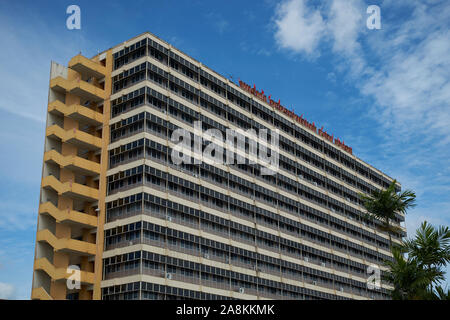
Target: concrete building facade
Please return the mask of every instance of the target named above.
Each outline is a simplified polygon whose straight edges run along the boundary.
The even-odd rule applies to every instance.
[[[384,284],[378,289],[368,289],[368,267],[384,268],[381,261],[391,258],[388,235],[376,229],[377,222],[367,221],[358,194],[387,187],[393,179],[353,155],[351,149],[289,112],[257,90],[241,82],[237,84],[222,76],[150,33],[144,33],[89,59],[77,54],[66,67],[52,62],[33,278],[32,299],[387,299],[390,287]],[[174,164],[170,159],[175,144],[171,139],[172,133],[180,128],[192,133],[194,121],[201,121],[203,130],[216,129],[223,133],[228,129],[279,130],[279,170],[272,175],[261,175],[261,166],[248,162],[241,164]],[[403,227],[403,233],[392,238],[398,243],[406,233]],[[394,223],[400,226],[405,217],[399,215]]]

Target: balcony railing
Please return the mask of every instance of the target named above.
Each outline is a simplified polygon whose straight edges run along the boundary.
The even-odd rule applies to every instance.
[[[58,268],[53,265],[47,258],[42,258],[35,260],[34,269],[41,270],[45,272],[54,280],[65,280],[69,278],[72,274],[67,272],[69,270],[66,268]],[[80,273],[80,277],[79,281],[83,284],[94,284],[94,273],[81,270]]]
[[[53,78],[50,82],[50,88],[56,91],[72,94],[91,101],[98,102],[104,100],[105,96],[105,90],[99,88],[88,82],[78,79],[68,80],[60,76]]]
[[[89,243],[89,242],[72,239],[66,238],[58,238],[47,229],[37,231],[37,242],[45,242],[52,246],[56,251],[71,252],[78,254],[83,255],[91,256],[96,254],[96,245],[93,243]]]
[[[100,138],[75,128],[74,129],[66,130],[55,124],[47,127],[46,132],[46,136],[53,139],[59,140],[90,150],[97,150],[101,149],[102,145],[102,139]]]
[[[203,286],[215,288],[225,290],[230,290],[230,283],[227,281],[219,282],[211,280],[202,279],[201,281],[201,285]]]
[[[58,195],[66,195],[75,198],[93,202],[94,201],[98,200],[99,196],[99,189],[94,188],[70,181],[64,182],[59,181],[56,177],[50,175],[42,178],[42,187],[48,189],[52,189],[58,193]]]
[[[70,68],[78,72],[78,73],[99,79],[103,78],[107,72],[106,67],[102,65],[79,54],[72,58],[69,62],[69,68]]]
[[[51,150],[44,153],[44,162],[54,163],[58,164],[60,167],[69,169],[69,170],[80,173],[87,176],[95,176],[100,174],[100,164],[77,156],[73,155],[64,156],[55,150]]]
[[[39,214],[46,214],[52,216],[57,222],[66,223],[73,223],[81,225],[83,227],[97,227],[97,217],[92,215],[69,209],[65,210],[60,210],[50,202],[46,202],[39,205]]]
[[[69,106],[58,100],[49,103],[48,108],[48,112],[52,114],[61,115],[74,119],[81,123],[84,123],[95,126],[100,126],[103,122],[103,114],[102,114],[87,107],[81,105],[75,104]]]
[[[114,279],[115,278],[120,278],[135,275],[140,274],[140,268],[138,267],[139,268],[135,268],[124,270],[123,270],[112,272],[105,273],[105,277],[104,280]]]

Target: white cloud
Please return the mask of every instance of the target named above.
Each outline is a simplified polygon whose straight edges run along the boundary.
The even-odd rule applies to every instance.
[[[314,7],[310,6],[311,1],[305,0],[290,0],[285,1],[278,5],[274,21],[276,29],[275,35],[275,39],[278,45],[282,48],[291,50],[297,53],[305,53],[309,55],[314,53],[319,54],[319,43],[331,40],[333,51],[351,54],[358,50],[360,46],[357,40],[359,33],[364,31],[365,25],[362,20],[363,18],[363,3],[359,0],[352,1],[342,0],[337,0],[325,2],[322,6]]]
[[[5,283],[1,283],[0,281],[0,299],[15,299],[16,293],[16,289],[13,285]]]
[[[317,48],[321,39],[325,34],[326,28],[321,14],[319,10],[310,9],[303,0],[291,0],[280,4],[276,10],[275,24],[277,29],[275,35],[276,42],[281,48],[294,50],[295,52],[304,53],[310,56],[317,56]]]
[[[210,20],[211,23],[213,27],[217,30],[219,34],[223,34],[229,27],[230,25],[228,21],[222,17],[222,15],[218,13],[214,12],[208,12],[210,13],[206,14],[207,19]]]
[[[363,109],[351,111],[362,120],[356,130],[367,130],[366,119],[378,123],[378,127],[366,135],[354,135],[352,144],[363,159],[398,179],[404,187],[416,191],[418,207],[410,210],[406,218],[406,225],[409,235],[413,235],[422,221],[426,220],[435,225],[450,225],[449,196],[450,190],[450,7],[447,1],[410,1],[386,0],[381,3],[381,30],[367,30],[366,25],[366,4],[362,1],[329,0],[315,8],[307,1],[289,0],[281,3],[280,8],[301,8],[292,13],[285,10],[276,12],[274,37],[279,47],[307,58],[321,56],[322,52],[332,53],[334,69],[329,71],[327,77],[331,81],[336,78],[360,90]],[[309,16],[321,16],[319,27],[307,29],[302,27]],[[309,43],[301,39],[301,34],[311,31]]]
[[[260,55],[268,57],[271,56],[272,53],[268,50],[264,48],[262,48],[257,51],[257,55]]]
[[[387,1],[381,8],[381,13],[395,10],[406,16],[391,22],[382,20],[383,30],[367,30],[365,22],[365,6],[362,0],[349,1],[343,0],[328,1],[321,7],[313,8],[307,0],[291,0],[281,3],[275,15],[276,30],[274,36],[279,47],[308,57],[320,55],[320,51],[326,50],[327,46],[331,48],[337,62],[336,71],[347,74],[362,94],[375,100],[375,111],[381,124],[386,128],[395,130],[404,136],[430,133],[433,129],[444,138],[439,143],[450,143],[450,81],[450,32],[448,26],[450,19],[450,6],[446,6],[444,2],[434,1],[435,6],[428,6],[420,1],[399,3]],[[371,66],[375,60],[376,68]],[[407,16],[408,9],[412,13]]]
[[[386,62],[383,67],[373,74],[371,78],[362,85],[362,92],[367,95],[373,96],[387,118],[393,118],[396,128],[406,134],[410,133],[437,130],[448,137],[450,133],[450,111],[449,107],[450,95],[449,71],[450,67],[450,35],[448,31],[432,33],[416,46],[406,50],[398,50],[391,55],[385,55]]]
[[[365,25],[362,14],[364,9],[361,1],[336,0],[331,3],[329,10],[329,14],[327,24],[327,28],[333,39],[333,50],[336,52],[344,52],[348,54],[352,54],[360,48],[360,46],[357,40],[360,33],[364,31]]]
[[[327,79],[333,83],[336,83],[336,74],[333,72],[329,72],[327,75]]]
[[[35,205],[30,205],[22,203],[18,203],[17,201],[9,201],[3,198],[0,204],[0,230],[26,230],[35,226],[37,218],[37,207],[38,199],[34,199]]]
[[[414,212],[410,214],[409,213],[406,219],[405,219],[408,237],[414,237],[417,229],[419,228],[422,223],[422,222],[426,221],[431,224],[435,226],[446,225],[446,221],[445,220],[438,217],[430,217],[429,214],[430,211],[428,207],[427,209],[423,210],[417,210]],[[440,207],[439,210],[441,210]],[[432,208],[435,209],[437,208]]]
[[[286,49],[299,54],[303,54],[305,57],[315,59],[321,55],[321,44],[331,43],[331,50],[335,53],[342,54],[347,58],[351,58],[350,71],[351,75],[357,75],[365,71],[366,64],[360,55],[361,49],[358,39],[361,33],[365,32],[365,21],[363,20],[365,11],[362,0],[346,1],[348,0],[339,0],[327,1],[316,7],[311,6],[312,2],[307,0],[290,0],[281,3],[277,8],[274,21],[275,27],[275,40],[279,48]]]
[[[366,30],[364,4],[361,0],[349,1],[340,0],[328,1],[320,8],[313,8],[307,1],[291,0],[282,3],[275,16],[276,31],[274,36],[280,48],[288,49],[294,53],[310,56],[313,51],[320,56],[320,52],[330,47],[336,61],[334,72],[342,73],[359,89],[363,96],[373,98],[375,104],[367,111],[375,116],[391,145],[406,141],[421,144],[417,137],[431,141],[434,153],[450,143],[450,32],[448,27],[450,19],[450,7],[442,1],[433,1],[434,5],[417,1],[403,2],[387,1],[381,6],[382,20],[382,30]],[[384,13],[391,13],[394,18],[383,20]],[[317,23],[309,22],[315,16]],[[302,36],[308,33],[308,42]],[[394,11],[403,17],[395,17]]]

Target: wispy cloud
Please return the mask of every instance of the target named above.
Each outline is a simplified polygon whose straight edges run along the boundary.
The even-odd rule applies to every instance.
[[[15,299],[16,297],[16,290],[15,286],[11,284],[5,283],[0,282],[0,299]]]
[[[2,181],[0,189],[0,299],[28,299],[30,295],[34,246],[44,139],[44,127],[48,96],[49,70],[51,59],[64,64],[82,47],[89,49],[82,52],[88,56],[93,55],[88,51],[96,53],[97,46],[103,44],[95,44],[85,39],[82,32],[69,33],[65,28],[65,21],[61,19],[61,28],[55,28],[32,10],[24,10],[18,17],[9,15],[2,10],[0,14],[0,36],[2,43],[0,71],[1,77],[0,84],[0,146],[5,152],[0,153],[0,177]],[[61,11],[61,18],[64,18],[65,11]]]
[[[266,48],[261,48],[260,44],[254,44],[248,41],[241,41],[239,45],[240,49],[244,52],[248,54],[256,55],[260,56],[269,57],[272,55],[272,51]]]
[[[329,72],[327,75],[327,79],[333,83],[336,83],[336,74],[333,72]]]
[[[362,94],[375,99],[374,107],[381,123],[389,129],[393,128],[404,135],[433,134],[442,134],[444,141],[440,140],[440,145],[450,142],[450,110],[449,106],[450,96],[450,33],[449,29],[450,7],[441,1],[432,1],[433,5],[426,5],[419,1],[409,2],[408,6],[413,12],[403,21],[396,20],[392,22],[383,20],[383,30],[372,31],[375,35],[368,34],[364,18],[365,10],[364,1],[347,1],[341,0],[329,1],[317,8],[302,0],[288,0],[279,5],[275,20],[276,27],[275,38],[280,47],[299,54],[318,55],[330,45],[341,65],[336,69],[354,77],[354,85],[359,88]],[[386,7],[382,7],[382,12],[406,9],[388,1]]]
[[[25,230],[35,226],[36,224],[37,208],[38,198],[36,197],[33,201],[32,205],[21,203],[17,201],[9,201],[6,199],[2,199],[2,202],[0,202],[0,230]]]
[[[210,12],[206,14],[206,17],[209,22],[219,34],[223,34],[229,28],[230,24],[222,15],[216,12]]]
[[[302,53],[310,57],[314,57],[320,55],[317,49],[322,38],[326,33],[326,26],[319,10],[308,7],[306,1],[296,0],[290,1],[286,1],[277,6],[275,21],[276,28],[275,37],[276,42],[281,48],[293,50],[298,53]]]
[[[34,250],[34,240],[35,236],[33,232],[22,230],[9,231],[1,230],[2,236],[0,239],[0,283],[6,284],[5,289],[3,293],[7,299],[29,299],[31,290]]]
[[[414,189],[418,194],[419,205],[407,218],[407,226],[410,233],[425,219],[436,224],[450,224],[449,200],[450,170],[450,7],[446,1],[385,1],[381,3],[382,30],[367,30],[366,25],[366,9],[368,4],[361,0],[347,1],[342,0],[326,1],[317,6],[315,2],[303,0],[289,0],[281,3],[274,16],[274,37],[279,48],[318,63],[322,55],[332,53],[334,68],[328,72],[328,79],[333,82],[338,74],[350,85],[359,90],[366,109],[358,115],[360,130],[366,129],[364,124],[368,118],[378,123],[377,128],[371,128],[372,136],[353,138],[355,144],[361,144],[362,158],[398,178],[405,187]],[[373,142],[374,135],[381,137],[371,149],[367,141]]]

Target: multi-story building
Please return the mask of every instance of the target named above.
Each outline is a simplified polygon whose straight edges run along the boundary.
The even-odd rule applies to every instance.
[[[393,179],[353,155],[350,148],[335,141],[308,123],[243,83],[239,85],[220,75],[150,33],[144,33],[89,59],[79,55],[71,59],[67,67],[52,62],[35,254],[32,299],[382,299],[388,297],[388,285],[378,289],[368,289],[368,266],[375,265],[383,270],[382,261],[390,258],[388,235],[377,230],[376,222],[367,221],[358,194],[386,187]],[[258,164],[175,164],[170,160],[174,144],[171,140],[171,133],[180,127],[193,133],[193,121],[201,121],[204,129],[279,129],[279,170],[272,175],[262,175]],[[405,218],[399,215],[395,223],[399,225]],[[404,233],[396,236],[393,241],[400,241]]]

